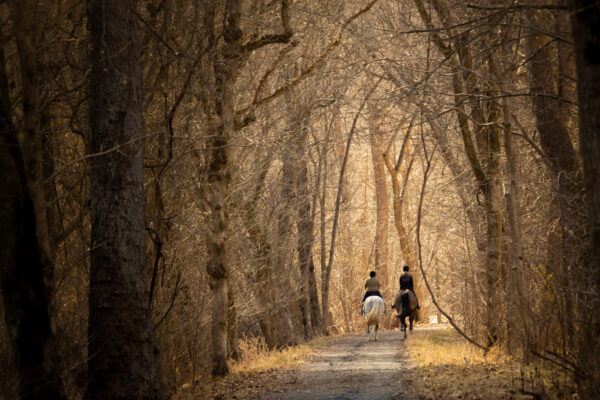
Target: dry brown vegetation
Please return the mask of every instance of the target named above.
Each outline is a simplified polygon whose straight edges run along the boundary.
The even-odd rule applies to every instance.
[[[496,350],[484,355],[482,351],[475,348],[449,327],[439,329],[423,330],[409,337],[407,345],[412,359],[418,364],[415,382],[417,392],[425,399],[529,399],[533,398],[556,399],[569,399],[576,398],[576,388],[572,379],[565,371],[552,365],[535,362],[526,365],[506,355],[506,352]]]

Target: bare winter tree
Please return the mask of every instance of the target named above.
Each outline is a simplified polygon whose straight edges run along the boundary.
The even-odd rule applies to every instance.
[[[149,296],[145,258],[145,199],[144,188],[141,71],[135,0],[125,1],[116,0],[102,1],[93,0],[87,3],[92,49],[91,53],[90,98],[91,149],[93,156],[91,164],[91,251],[88,336],[89,340],[89,381],[85,398],[90,399],[118,398],[151,399],[160,398],[155,373],[150,319]]]
[[[44,8],[36,1],[10,3],[20,67],[20,111],[23,116],[22,133],[15,125],[15,107],[9,91],[9,81],[4,51],[6,45],[4,35],[0,32],[0,159],[6,176],[2,181],[1,197],[2,205],[1,219],[2,233],[2,269],[0,273],[5,317],[19,380],[17,395],[23,399],[64,398],[65,394],[60,376],[56,342],[51,326],[52,293],[54,268],[52,252],[53,244],[49,236],[44,163],[44,133],[41,126],[40,79],[37,48],[42,32],[32,15]]]
[[[600,351],[600,317],[599,313],[600,267],[600,167],[598,163],[600,151],[599,133],[600,129],[600,91],[598,85],[600,78],[599,56],[600,52],[600,34],[597,29],[600,22],[600,6],[592,1],[571,1],[573,34],[576,52],[578,99],[579,97],[579,136],[585,176],[585,185],[587,196],[587,209],[590,244],[592,250],[591,259],[583,267],[590,277],[587,288],[580,288],[585,295],[583,303],[586,305],[581,333],[578,366],[581,373],[580,388],[582,398],[597,398],[600,394],[600,366],[598,362]]]

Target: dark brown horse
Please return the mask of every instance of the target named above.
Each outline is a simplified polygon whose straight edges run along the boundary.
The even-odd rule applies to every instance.
[[[407,332],[406,317],[410,318],[409,319],[410,327],[411,332],[413,329],[413,323],[415,315],[415,311],[417,307],[417,300],[415,294],[409,289],[399,291],[396,295],[392,308],[396,309],[398,314],[396,317],[400,319],[401,325],[401,329],[404,333],[404,338],[407,338]]]

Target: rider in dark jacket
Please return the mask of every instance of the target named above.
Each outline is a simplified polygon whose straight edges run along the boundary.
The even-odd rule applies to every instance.
[[[400,276],[399,280],[400,288],[401,291],[406,289],[410,290],[414,293],[414,286],[413,279],[409,272],[409,267],[404,265],[403,269],[404,273]],[[420,309],[420,306],[418,302],[418,297],[417,299],[417,308]],[[416,299],[416,295],[415,293],[415,297]]]

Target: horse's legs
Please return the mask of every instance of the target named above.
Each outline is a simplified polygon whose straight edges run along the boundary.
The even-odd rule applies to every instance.
[[[409,328],[411,332],[413,329],[413,322],[414,318],[412,314],[409,317],[410,328]]]
[[[375,328],[375,333],[374,338],[375,342],[377,340],[378,324],[376,324],[374,330]]]

